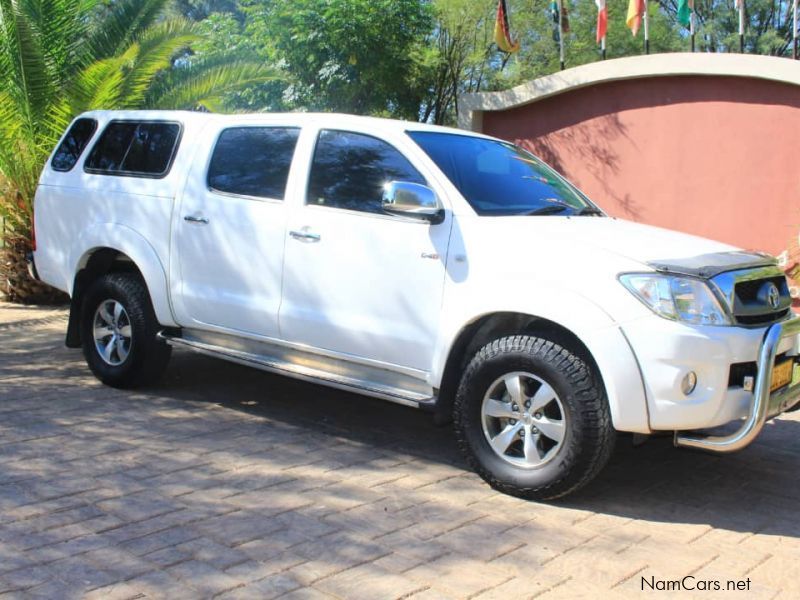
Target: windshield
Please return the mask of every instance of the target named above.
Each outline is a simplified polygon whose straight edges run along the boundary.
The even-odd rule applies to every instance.
[[[573,186],[547,165],[530,153],[512,144],[484,138],[455,134],[421,131],[411,131],[407,134],[417,143],[445,174],[479,215],[539,215],[556,214],[567,215],[600,213],[595,206]]]

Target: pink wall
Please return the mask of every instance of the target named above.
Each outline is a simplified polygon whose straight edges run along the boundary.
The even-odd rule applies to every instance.
[[[795,149],[800,141],[800,87],[762,80],[730,77],[674,76],[617,81],[573,90],[531,104],[483,115],[483,132],[523,144],[572,180],[612,215],[692,233],[742,246],[778,254],[787,249],[796,256],[800,226],[800,172]]]

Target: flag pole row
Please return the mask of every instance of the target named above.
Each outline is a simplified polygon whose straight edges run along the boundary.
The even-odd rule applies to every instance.
[[[648,0],[629,0],[626,18],[626,25],[635,37],[642,28],[644,35],[644,53],[649,54],[650,47],[649,38]],[[497,10],[494,34],[495,42],[501,51],[511,54],[516,53],[520,47],[519,41],[511,39],[509,23],[509,12],[505,0],[499,0]],[[564,70],[566,66],[563,34],[569,32],[568,10],[563,0],[551,0],[551,9],[553,22],[556,27],[553,38],[558,42],[560,68]],[[688,28],[692,53],[696,48],[696,32],[694,0],[678,0],[677,20],[682,25]],[[608,22],[607,0],[594,0],[597,7],[596,43],[600,46],[602,59],[606,59],[606,42]],[[745,19],[745,0],[734,0],[734,6],[738,13],[739,52],[744,53]],[[798,0],[792,0],[792,58],[796,60],[798,56]]]

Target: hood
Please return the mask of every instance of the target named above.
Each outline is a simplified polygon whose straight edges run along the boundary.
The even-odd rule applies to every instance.
[[[515,217],[477,217],[482,222],[479,228],[491,237],[498,236],[505,240],[526,240],[526,246],[546,247],[554,251],[569,248],[569,253],[580,252],[586,257],[595,257],[600,261],[603,254],[609,254],[653,268],[679,260],[721,253],[741,252],[736,247],[700,237],[661,228],[614,218],[544,216]]]

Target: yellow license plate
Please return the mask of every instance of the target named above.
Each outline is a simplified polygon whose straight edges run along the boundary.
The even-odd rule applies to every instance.
[[[771,392],[787,385],[792,382],[793,376],[794,360],[786,360],[773,366]]]

